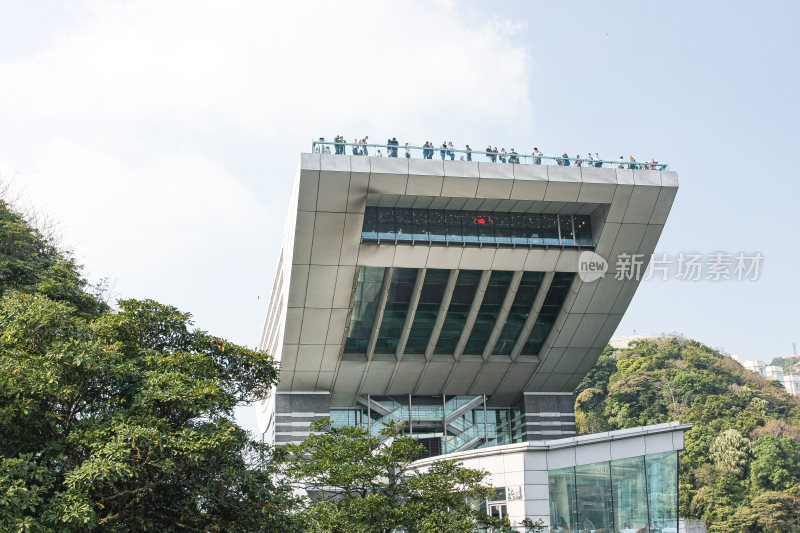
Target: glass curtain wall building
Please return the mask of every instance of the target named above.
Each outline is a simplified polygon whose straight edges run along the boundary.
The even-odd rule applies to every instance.
[[[601,462],[552,470],[549,473],[550,528],[555,533],[589,531],[618,531],[622,533],[634,533],[641,531],[664,533],[676,533],[678,526],[678,451],[667,452]]]

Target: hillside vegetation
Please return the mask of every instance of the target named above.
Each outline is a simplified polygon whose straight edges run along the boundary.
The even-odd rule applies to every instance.
[[[800,401],[788,394],[782,386],[744,368],[732,359],[695,341],[671,339],[663,342],[642,341],[620,350],[607,348],[576,391],[576,419],[579,433],[583,434],[674,421],[695,424],[686,435],[686,446],[680,457],[680,516],[705,519],[710,531],[729,532],[800,532]]]

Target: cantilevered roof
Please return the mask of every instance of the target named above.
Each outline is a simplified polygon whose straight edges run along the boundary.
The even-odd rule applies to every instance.
[[[572,392],[590,368],[616,328],[638,285],[637,279],[614,279],[615,258],[621,253],[643,254],[644,267],[657,242],[678,188],[676,172],[667,171],[551,166],[316,154],[302,154],[286,225],[283,250],[260,348],[272,352],[282,365],[278,391],[330,391],[332,406],[351,406],[359,394],[488,394],[493,404],[509,404],[526,391]],[[481,244],[387,240],[372,242],[361,238],[366,206],[473,211],[582,215],[591,217],[592,246]],[[579,254],[589,248],[609,261],[609,272],[599,280],[583,283],[577,274]]]

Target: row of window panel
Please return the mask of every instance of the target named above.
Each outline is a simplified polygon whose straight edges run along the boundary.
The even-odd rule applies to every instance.
[[[590,246],[594,244],[592,236],[590,217],[586,215],[567,215],[524,213],[507,213],[404,208],[366,207],[361,237],[368,240],[382,240],[448,242]]]
[[[549,472],[549,494],[552,533],[566,533],[601,530],[634,533],[638,531],[649,531],[653,533],[677,533],[678,521],[678,466],[677,451],[654,454],[553,470]]]
[[[419,270],[408,268],[394,268],[390,282],[382,319],[375,346],[375,354],[395,354],[407,317],[417,277],[424,274]],[[376,315],[384,280],[385,269],[381,267],[361,267],[345,347],[345,353],[366,353]],[[404,353],[424,354],[439,312],[449,276],[449,270],[431,269],[425,275]],[[466,324],[482,273],[476,270],[461,270],[458,275],[434,350],[437,354],[450,354],[454,353]],[[513,276],[512,271],[492,271],[478,312],[463,353],[481,355],[484,350],[496,323]],[[493,352],[500,355],[510,354],[522,330],[543,277],[542,272],[525,272]],[[575,273],[556,273],[529,336],[523,345],[521,354],[537,356],[554,323],[574,279]]]

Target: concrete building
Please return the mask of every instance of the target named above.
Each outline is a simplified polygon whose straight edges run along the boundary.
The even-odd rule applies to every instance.
[[[590,441],[607,450],[627,449],[622,443],[657,432],[672,447],[655,453],[677,453],[686,426],[639,428],[639,433],[576,437],[573,391],[593,365],[617,327],[639,284],[638,276],[617,269],[617,256],[642,257],[642,274],[661,233],[678,187],[677,174],[667,171],[318,154],[301,154],[260,348],[274,355],[282,367],[278,387],[259,404],[259,420],[265,439],[278,445],[304,440],[314,419],[330,416],[334,424],[359,426],[376,436],[385,422],[399,421],[426,446],[428,457],[515,457],[518,463],[569,448],[576,462],[553,462],[555,468],[582,468],[577,451]],[[538,481],[499,486],[507,500],[517,498],[525,516],[550,521],[546,492],[546,468],[534,476]],[[597,255],[607,262],[605,276],[590,280],[581,274],[586,256],[596,263]],[[571,528],[594,511],[577,501],[575,518],[565,517]],[[644,447],[636,457],[620,452],[619,458],[648,457]],[[511,518],[518,522],[524,515],[515,512]]]
[[[774,381],[783,382],[784,375],[782,367],[773,365],[765,365],[764,368],[764,374],[763,374],[765,378]]]
[[[786,388],[789,393],[795,396],[800,396],[800,376],[792,375],[784,376],[782,381],[784,388]]]
[[[765,371],[766,365],[763,361],[753,360],[739,360],[740,363],[745,369],[750,370],[759,374],[762,376],[765,376]]]

